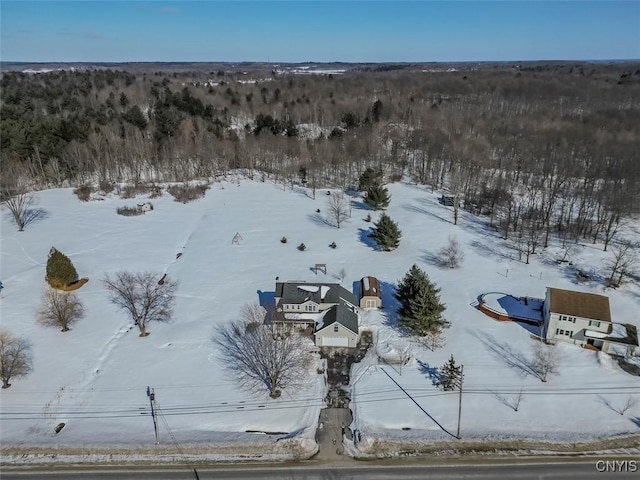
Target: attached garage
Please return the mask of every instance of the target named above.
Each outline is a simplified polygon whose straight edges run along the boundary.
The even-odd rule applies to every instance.
[[[337,337],[321,336],[322,345],[319,346],[336,347],[349,347],[349,337]]]
[[[358,340],[358,317],[356,313],[344,307],[332,307],[324,316],[321,323],[315,333],[315,342],[317,346],[324,347],[340,347],[353,348],[357,346]]]

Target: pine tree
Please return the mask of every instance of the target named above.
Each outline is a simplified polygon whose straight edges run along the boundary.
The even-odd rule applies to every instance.
[[[60,252],[54,247],[52,247],[49,253],[46,269],[46,281],[53,287],[59,289],[63,289],[78,280],[77,271],[68,257]]]
[[[401,233],[396,223],[387,215],[383,213],[378,222],[374,224],[374,228],[372,236],[381,248],[385,251],[389,251],[398,247],[400,241]]]
[[[367,191],[366,196],[364,200],[365,203],[375,210],[379,210],[388,207],[390,200],[390,196],[387,188],[377,184],[373,184]]]
[[[401,306],[398,312],[400,317],[400,323],[418,336],[423,336],[437,334],[449,326],[449,323],[442,315],[446,307],[440,301],[438,294],[440,290],[418,266],[414,265],[398,284],[394,297],[399,301]]]
[[[455,388],[459,386],[462,380],[462,370],[461,366],[457,365],[452,354],[447,363],[442,366],[439,371],[440,379],[440,384],[443,388],[443,390],[448,391],[454,390]]]
[[[359,180],[358,191],[367,191],[371,187],[375,185],[380,185],[382,180],[382,171],[379,169],[374,169],[369,167],[360,175]]]

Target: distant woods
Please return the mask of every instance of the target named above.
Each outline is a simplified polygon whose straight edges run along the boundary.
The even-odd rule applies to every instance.
[[[545,244],[552,229],[568,237],[582,236],[609,241],[623,219],[640,210],[640,64],[525,63],[521,65],[486,65],[461,67],[456,71],[428,71],[425,66],[353,69],[342,75],[297,75],[266,70],[157,72],[140,68],[129,72],[100,69],[40,73],[4,72],[1,79],[0,116],[3,196],[18,191],[26,184],[33,189],[88,182],[145,182],[182,181],[225,174],[231,170],[261,171],[272,180],[287,185],[301,184],[311,188],[355,186],[367,166],[383,173],[385,183],[408,175],[419,183],[450,191],[468,211],[486,214],[505,237],[517,237],[527,252]]]

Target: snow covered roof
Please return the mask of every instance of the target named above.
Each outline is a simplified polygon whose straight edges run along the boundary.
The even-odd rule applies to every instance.
[[[595,320],[611,322],[611,317],[608,297],[600,295],[560,289],[548,287],[548,296],[550,304],[549,308],[551,313],[561,314]]]
[[[318,304],[325,303],[337,304],[341,303],[341,299],[347,302],[356,305],[357,301],[354,295],[349,291],[340,285],[332,283],[309,283],[297,281],[295,282],[276,282],[275,297],[281,299],[279,303],[288,304],[301,304],[309,300]]]
[[[612,323],[613,328],[610,333],[599,332],[590,330],[585,330],[584,337],[591,338],[601,339],[609,342],[616,343],[638,346],[639,344],[637,332],[637,328],[633,325],[629,324]]]

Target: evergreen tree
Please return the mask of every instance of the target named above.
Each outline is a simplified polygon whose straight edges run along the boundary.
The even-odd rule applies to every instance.
[[[123,115],[123,119],[128,122],[138,127],[139,129],[144,130],[147,126],[147,121],[143,113],[140,108],[136,104],[126,111]]]
[[[365,203],[375,210],[379,210],[388,207],[390,200],[390,196],[388,192],[387,188],[377,184],[373,184],[367,191],[366,196],[364,200]]]
[[[396,223],[387,215],[383,213],[378,222],[374,224],[374,228],[372,236],[381,248],[385,251],[390,251],[398,247],[400,241],[401,233]]]
[[[60,252],[54,247],[52,247],[49,253],[46,269],[46,281],[53,287],[59,289],[63,289],[78,280],[77,271],[68,257]]]
[[[379,169],[374,169],[369,167],[360,175],[359,180],[358,191],[367,191],[371,187],[375,185],[380,185],[382,180],[382,171]]]
[[[440,384],[445,391],[450,391],[455,389],[461,384],[462,380],[462,370],[461,366],[457,365],[452,354],[450,358],[439,370],[440,380]]]
[[[382,102],[380,100],[376,100],[373,105],[372,110],[372,115],[373,121],[374,123],[378,123],[380,121],[380,117],[382,112],[383,106]]]
[[[446,307],[441,302],[438,294],[440,290],[419,267],[414,264],[397,286],[395,297],[400,303],[399,315],[401,324],[418,336],[423,336],[440,333],[444,328],[448,328],[449,322],[441,316]]]

